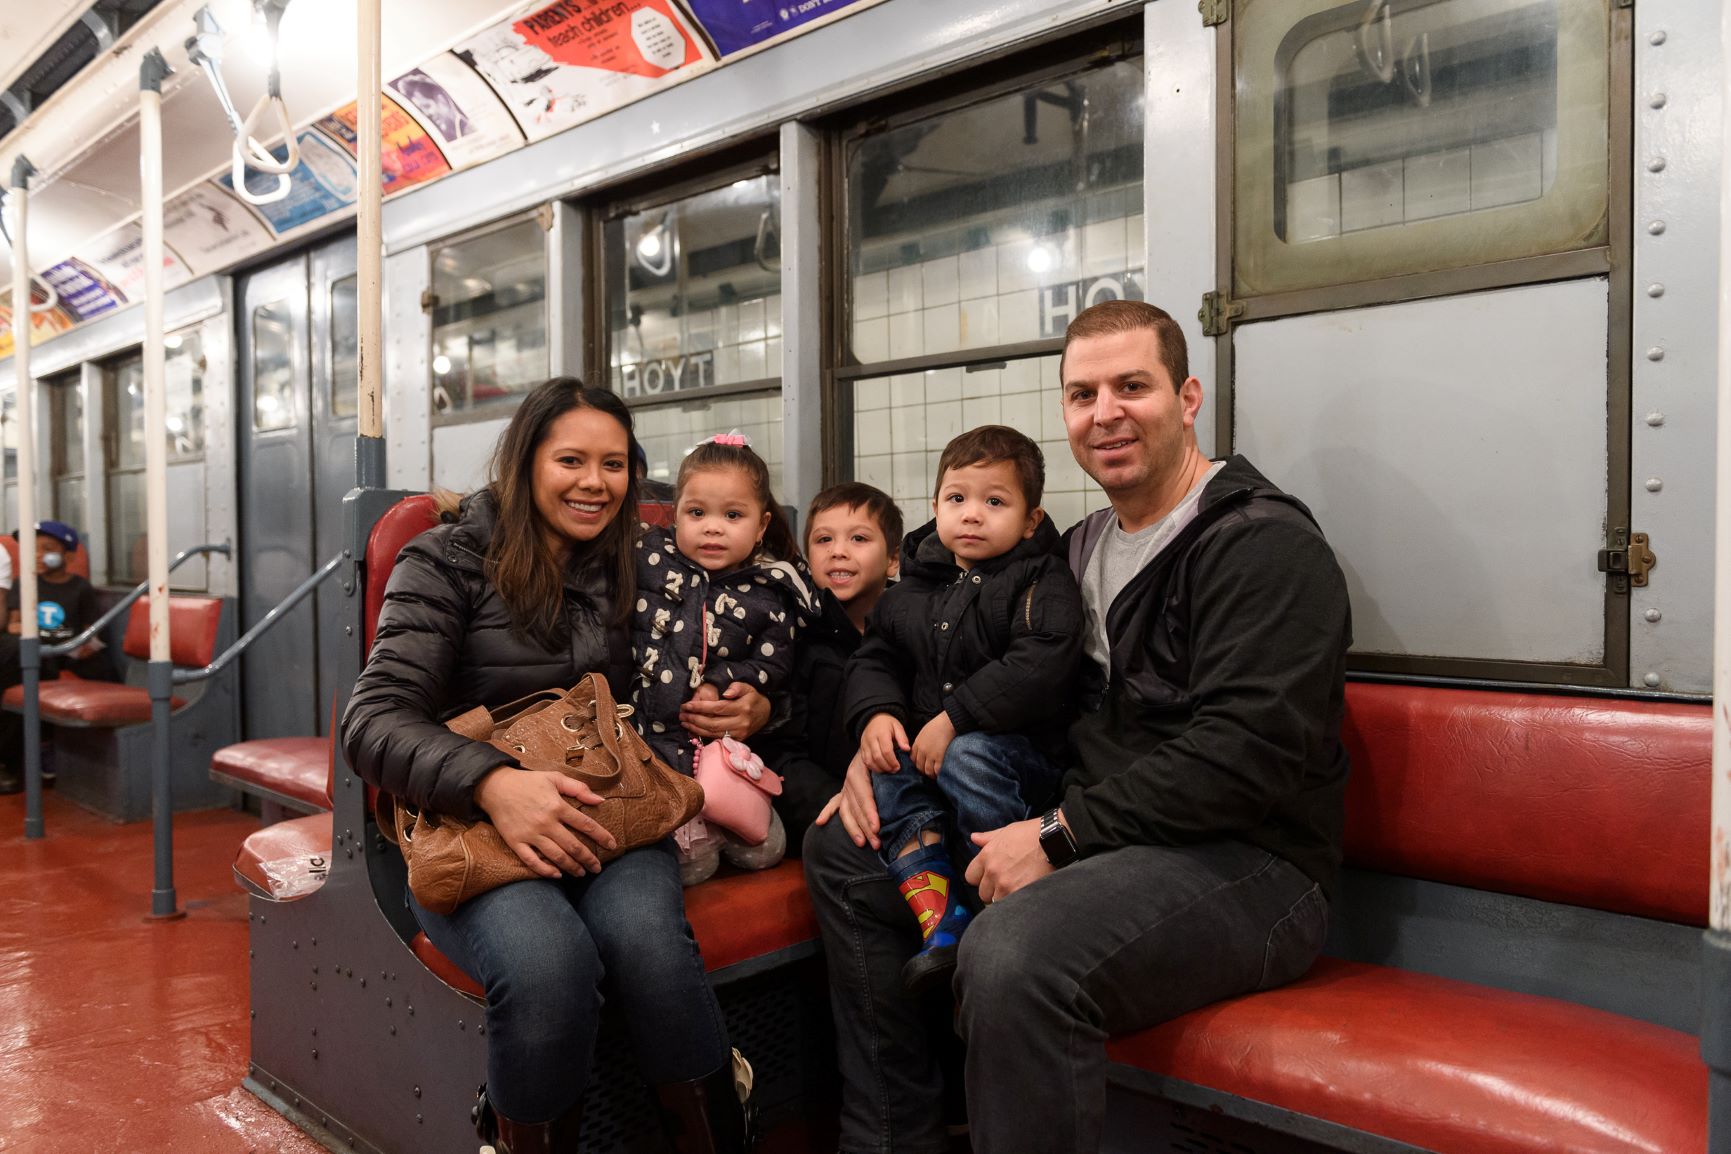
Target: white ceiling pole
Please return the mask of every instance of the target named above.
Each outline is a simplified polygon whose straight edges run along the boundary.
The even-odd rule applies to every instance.
[[[382,185],[381,95],[382,89],[380,0],[357,0],[357,154],[359,186],[357,213],[357,468],[356,485],[365,488],[383,487],[385,479],[382,413]]]
[[[35,173],[29,161],[20,155],[13,165],[8,203],[12,210],[12,326],[16,390],[19,541],[20,643],[19,657],[25,703],[25,740],[26,838],[40,838],[44,831],[40,766],[38,593],[36,567],[36,439],[35,412],[36,383],[31,369],[32,349],[31,271],[28,249],[29,227],[29,178]]]

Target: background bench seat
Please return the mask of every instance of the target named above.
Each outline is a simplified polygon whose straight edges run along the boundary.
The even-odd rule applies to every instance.
[[[219,749],[212,758],[210,772],[213,779],[285,807],[308,813],[331,810],[328,792],[331,757],[331,739],[327,737],[287,737],[245,741]]]

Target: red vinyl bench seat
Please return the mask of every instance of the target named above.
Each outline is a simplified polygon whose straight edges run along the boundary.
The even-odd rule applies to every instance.
[[[245,839],[233,866],[234,877],[243,888],[263,898],[280,901],[294,900],[318,889],[325,879],[331,857],[334,817],[326,811],[303,817],[274,823],[255,831]]]
[[[42,722],[72,727],[113,728],[151,721],[151,705],[147,690],[143,685],[75,679],[61,679],[40,683],[39,705]],[[214,660],[222,614],[221,598],[176,595],[170,598],[171,661],[178,666],[200,668]],[[130,610],[123,648],[124,654],[138,661],[149,661],[149,602],[141,597]],[[23,687],[8,688],[0,702],[9,711],[23,711]],[[171,698],[171,711],[181,711],[190,700],[174,694]]]
[[[814,946],[819,933],[799,860],[789,859],[766,871],[725,873],[685,890],[686,915],[701,948],[707,972],[712,973],[753,961],[768,960],[806,946]],[[447,984],[478,1000],[484,996],[479,984],[439,951],[423,933],[417,933],[410,944],[416,957]]]
[[[327,737],[286,737],[246,741],[223,747],[212,758],[210,773],[213,779],[286,806],[309,813],[331,810],[328,792],[331,762],[331,739]]]
[[[1559,999],[1531,996],[1404,970],[1326,958],[1288,987],[1228,1000],[1108,1044],[1130,1087],[1169,1079],[1395,1141],[1452,1154],[1699,1152],[1706,1148],[1708,1074],[1692,1035]],[[1712,718],[1706,706],[1387,685],[1349,684],[1344,738],[1352,757],[1345,844],[1349,867],[1690,925],[1705,924]]]

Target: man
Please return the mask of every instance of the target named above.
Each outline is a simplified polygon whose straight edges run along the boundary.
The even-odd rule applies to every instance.
[[[986,905],[962,946],[956,980],[973,1148],[981,1154],[1090,1151],[1098,1146],[1105,1106],[1106,1038],[1155,1024],[1222,998],[1294,980],[1310,966],[1325,939],[1328,894],[1338,873],[1347,757],[1338,740],[1350,622],[1344,579],[1318,527],[1302,504],[1273,486],[1242,457],[1210,463],[1194,437],[1203,385],[1189,374],[1183,333],[1165,312],[1141,302],[1111,301],[1083,311],[1069,327],[1060,368],[1062,409],[1072,453],[1112,502],[1067,534],[1068,555],[1088,612],[1083,714],[1070,731],[1072,762],[1058,804],[1045,814],[980,835],[981,852],[966,874]],[[916,947],[875,854],[878,822],[859,766],[807,840],[804,859],[828,953],[844,1087],[842,1150],[934,1152],[947,1149],[933,1039],[898,987],[900,966]]]

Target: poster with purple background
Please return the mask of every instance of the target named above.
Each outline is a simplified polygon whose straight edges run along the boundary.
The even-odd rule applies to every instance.
[[[786,33],[847,10],[866,7],[879,0],[682,0],[697,22],[708,35],[721,58],[726,58],[755,47]]]

